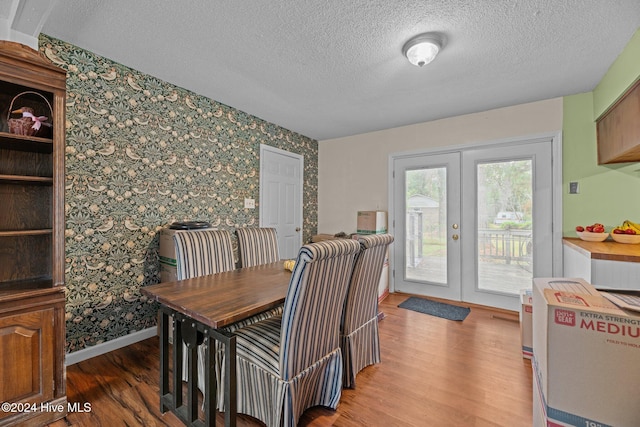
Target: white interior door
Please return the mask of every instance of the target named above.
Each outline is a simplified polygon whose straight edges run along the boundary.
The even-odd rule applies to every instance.
[[[297,154],[289,152],[266,145],[260,145],[260,227],[272,227],[276,229],[281,259],[288,259],[295,258],[302,244],[302,203],[303,167],[303,157]]]
[[[513,310],[519,310],[519,290],[531,287],[532,277],[553,277],[553,249],[552,226],[553,199],[552,182],[552,141],[548,139],[507,144],[491,145],[440,153],[400,156],[393,158],[392,200],[395,238],[393,286],[396,291],[474,303]]]

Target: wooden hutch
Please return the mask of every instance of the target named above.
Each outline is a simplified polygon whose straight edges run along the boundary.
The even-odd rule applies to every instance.
[[[64,222],[64,172],[66,72],[53,65],[38,52],[16,42],[0,41],[0,403],[4,403],[0,416],[0,425],[42,425],[65,416],[67,412],[65,359]],[[11,113],[24,108],[42,122],[39,130],[26,125],[22,132],[15,127],[23,113]]]

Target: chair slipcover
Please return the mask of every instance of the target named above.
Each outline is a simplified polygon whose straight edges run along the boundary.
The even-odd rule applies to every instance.
[[[177,279],[182,280],[217,273],[234,270],[235,265],[230,231],[224,230],[214,230],[206,229],[181,232],[174,235],[177,270]],[[198,365],[197,369],[198,375],[198,388],[204,393],[205,388],[204,381],[206,348],[205,344],[198,346]],[[188,364],[183,363],[182,377],[184,382],[188,380]],[[187,348],[183,342],[184,361],[187,361]]]
[[[340,399],[342,387],[342,360],[340,346],[340,321],[355,255],[361,247],[355,240],[341,239],[304,245],[300,250],[286,296],[283,314],[253,324],[236,331],[237,359],[238,412],[247,414],[259,419],[269,426],[295,426],[304,410],[313,406],[320,405],[335,409]]]
[[[275,228],[252,228],[244,227],[236,229],[240,262],[240,267],[250,267],[280,261],[277,237]],[[227,332],[234,332],[238,329],[271,317],[281,315],[284,307],[280,306],[234,323],[224,328]],[[215,369],[219,374],[222,370],[222,357],[224,350],[224,344],[216,342],[216,346]],[[217,377],[217,408],[224,408],[224,392],[223,383],[220,382],[220,374]]]
[[[197,230],[175,233],[174,238],[177,268],[177,278],[180,280],[228,271],[235,269],[235,265],[230,233],[225,230],[214,230],[206,229],[204,230]]]
[[[344,366],[343,387],[355,388],[355,378],[357,373],[365,367],[380,362],[380,349],[378,327],[378,287],[388,247],[394,240],[393,236],[388,234],[368,235],[359,237],[361,249],[356,258],[355,264],[348,290],[343,313],[341,329],[341,344]]]
[[[237,228],[236,232],[238,239],[238,244],[240,263],[240,267],[248,267],[275,262],[280,260],[277,236],[275,228]]]

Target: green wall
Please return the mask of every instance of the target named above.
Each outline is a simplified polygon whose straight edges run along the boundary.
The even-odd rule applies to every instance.
[[[597,222],[603,223],[609,230],[627,219],[640,223],[640,165],[636,163],[628,163],[605,165],[597,165],[596,118],[609,108],[640,76],[640,30],[638,30],[605,75],[594,91],[565,97],[563,105],[563,236],[575,237],[575,225],[587,225]],[[579,194],[569,194],[568,189],[570,181],[577,181],[580,187]]]
[[[217,228],[232,231],[241,226],[257,226],[259,209],[244,209],[244,197],[253,198],[259,203],[259,146],[265,144],[302,155],[304,159],[303,208],[303,240],[308,241],[317,231],[317,183],[318,145],[316,141],[130,68],[62,41],[41,34],[39,41],[41,51],[53,62],[67,71],[65,185],[65,213],[66,351],[72,352],[151,327],[156,323],[157,305],[141,294],[139,288],[159,282],[158,231],[173,220],[207,220]]]
[[[594,103],[594,118],[598,118],[603,113],[640,77],[640,28],[630,40],[623,51],[610,67],[606,74],[593,91]]]

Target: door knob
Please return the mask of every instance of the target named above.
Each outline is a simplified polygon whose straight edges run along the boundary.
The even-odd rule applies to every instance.
[[[457,234],[453,234],[452,237],[453,240],[456,241],[459,239],[459,235]]]
[[[459,227],[457,223],[454,223],[452,226],[453,229],[458,229],[458,227]]]
[[[300,227],[296,227],[295,231],[298,232],[300,231]]]

